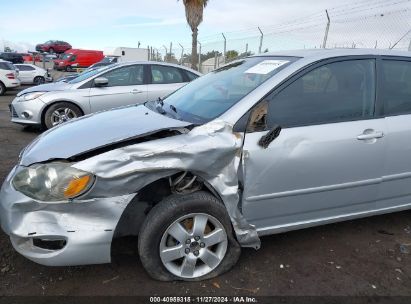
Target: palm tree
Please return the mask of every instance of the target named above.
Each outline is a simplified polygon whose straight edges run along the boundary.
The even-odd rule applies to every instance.
[[[206,7],[208,0],[183,0],[185,8],[186,20],[192,31],[192,42],[191,63],[191,67],[197,70],[197,62],[198,58],[197,51],[197,45],[198,27],[203,20],[203,9]]]

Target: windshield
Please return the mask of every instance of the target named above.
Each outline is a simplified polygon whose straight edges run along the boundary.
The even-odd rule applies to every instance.
[[[90,71],[85,71],[82,73],[77,77],[68,82],[68,83],[73,84],[80,82],[89,78],[105,70],[109,69],[113,67],[111,64],[110,66],[106,66],[94,69],[88,70]]]
[[[66,60],[71,59],[69,58],[73,55],[71,54],[64,54],[61,58],[62,60]]]
[[[299,58],[293,57],[251,57],[230,63],[195,80],[178,90],[164,99],[164,103],[162,107],[168,113],[170,108],[179,119],[195,123],[205,123],[214,119],[222,114],[265,81],[292,62],[296,61]]]
[[[103,58],[99,63],[113,63],[117,62],[117,58],[115,57],[109,57],[107,56]]]

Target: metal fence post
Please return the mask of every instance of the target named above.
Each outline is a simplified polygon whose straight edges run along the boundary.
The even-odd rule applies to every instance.
[[[330,20],[329,15],[327,10],[326,9],[327,22],[326,31],[325,29],[325,34],[323,42],[322,48],[326,48],[326,45],[328,37],[329,30],[330,24]]]
[[[226,38],[223,32],[222,35],[224,39],[224,47],[223,58],[223,62],[226,63]]]
[[[166,53],[165,54],[164,61],[167,62],[167,48],[164,44],[163,46],[164,48]]]
[[[411,38],[410,41],[408,48],[408,51],[411,51]]]
[[[169,59],[171,63],[172,53],[172,42],[170,42],[170,50],[169,54],[170,52]]]
[[[260,54],[262,51],[263,37],[264,35],[261,29],[260,28],[259,26],[258,29],[260,32],[261,33],[259,46],[258,53]]]
[[[180,64],[183,65],[183,58],[184,52],[184,48],[181,44],[180,42],[179,44],[182,50],[181,53]]]
[[[199,46],[198,59],[198,71],[201,73],[201,49],[202,46],[200,42],[198,41]]]
[[[248,50],[248,43],[246,43],[245,54],[245,56],[247,56]]]

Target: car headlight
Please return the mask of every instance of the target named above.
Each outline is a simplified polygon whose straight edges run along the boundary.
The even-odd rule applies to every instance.
[[[32,92],[34,93],[29,93],[22,96],[21,97],[19,100],[20,101],[26,101],[35,99],[43,95],[48,92]]]
[[[34,199],[44,201],[65,201],[79,196],[85,193],[90,189],[94,182],[95,178],[93,174],[71,167],[69,163],[55,162],[56,163],[40,164],[36,164],[25,168],[19,172],[13,177],[12,184],[16,190]]]

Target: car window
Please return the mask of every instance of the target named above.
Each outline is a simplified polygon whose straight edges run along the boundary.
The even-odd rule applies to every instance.
[[[11,64],[7,62],[0,62],[0,69],[5,70],[15,70],[15,67]]]
[[[14,65],[21,71],[30,71],[34,70],[34,68],[30,66],[26,65]]]
[[[312,70],[289,85],[284,89],[278,93],[273,93],[264,100],[268,105],[268,111],[266,119],[264,115],[264,111],[260,109],[259,117],[260,121],[252,121],[256,126],[265,124],[261,120],[267,119],[266,123],[268,128],[278,125],[285,127],[346,121],[361,119],[365,119],[373,117],[375,100],[375,60],[371,59],[364,59],[362,60],[351,60],[331,63]]]
[[[191,72],[184,70],[184,71],[187,76],[189,80],[190,81],[191,81],[199,77],[199,75],[197,75]]]
[[[28,71],[28,70],[27,66],[23,65],[15,65],[15,67],[16,67],[21,71]]]
[[[411,61],[382,60],[382,72],[381,97],[384,103],[384,112],[388,115],[396,115],[400,114],[411,113]]]
[[[109,82],[108,85],[109,87],[116,86],[120,86],[139,85],[143,84],[144,76],[143,69],[143,65],[132,65],[123,67],[110,71],[100,76],[107,78]]]
[[[152,65],[151,67],[152,81],[153,84],[163,84],[176,83],[180,83],[184,82],[183,76],[178,68],[166,66],[156,65]]]

